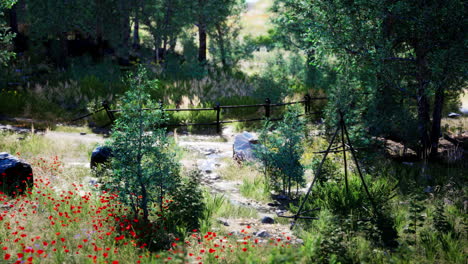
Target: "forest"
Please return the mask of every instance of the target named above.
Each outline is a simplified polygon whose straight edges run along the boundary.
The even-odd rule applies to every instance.
[[[424,263],[466,263],[468,259],[467,213],[468,209],[468,103],[465,1],[455,0],[135,0],[0,0],[0,263]]]

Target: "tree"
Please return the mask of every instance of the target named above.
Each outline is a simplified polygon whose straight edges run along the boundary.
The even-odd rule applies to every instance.
[[[433,157],[437,155],[441,116],[445,95],[450,92],[460,92],[466,68],[464,46],[466,42],[464,4],[459,0],[442,1],[438,0],[427,1],[419,0],[415,1],[401,0],[375,1],[370,0],[362,1],[333,0],[325,1],[300,2],[301,8],[289,9],[294,17],[303,17],[308,30],[303,39],[316,44],[318,54],[325,58],[332,56],[337,59],[331,61],[321,59],[322,63],[332,63],[338,70],[341,80],[340,91],[334,94],[346,93],[352,95],[335,107],[349,109],[351,105],[362,107],[360,112],[364,113],[361,121],[366,123],[369,130],[380,136],[388,136],[389,131],[396,133],[396,137],[404,138],[412,133],[411,126],[400,124],[401,130],[396,131],[390,127],[404,119],[415,126],[417,131],[417,150],[422,158],[426,158],[429,151]],[[381,124],[391,129],[381,128]],[[432,121],[429,115],[432,108]],[[355,102],[350,101],[354,96]]]
[[[122,114],[115,123],[110,144],[114,157],[112,161],[113,174],[106,186],[117,189],[122,202],[130,206],[136,219],[141,212],[147,222],[151,210],[155,208],[156,203],[159,203],[159,207],[162,211],[163,198],[165,194],[174,190],[179,181],[179,166],[175,159],[175,155],[166,136],[166,129],[160,128],[166,121],[163,110],[151,100],[147,90],[157,88],[157,82],[146,80],[147,76],[145,70],[140,69],[136,75],[130,78],[131,89],[126,93],[121,106]],[[144,110],[145,106],[152,110]]]
[[[4,11],[11,8],[15,4],[16,0],[6,0],[1,2],[0,3],[0,67],[2,66],[6,66],[6,65],[10,58],[11,58],[15,55],[14,54],[11,50],[12,42],[15,35],[8,29],[2,19],[3,19],[4,15]]]
[[[168,50],[174,51],[178,36],[179,36],[185,27],[192,25],[191,8],[192,3],[188,3],[181,0],[146,0],[143,10],[143,21],[148,28],[153,37],[155,53],[154,57],[157,62],[162,61],[166,56]]]
[[[220,63],[224,70],[228,70],[236,66],[240,60],[245,59],[251,55],[254,50],[255,46],[250,43],[248,39],[241,40],[239,34],[241,29],[240,22],[241,14],[244,10],[245,7],[242,1],[233,2],[226,11],[230,15],[218,21],[210,27],[208,34],[210,38],[210,46],[209,50],[213,61],[215,64]]]
[[[281,44],[282,47],[288,50],[304,52],[306,57],[306,87],[317,87],[316,74],[315,48],[316,44],[308,39],[307,35],[310,29],[314,25],[313,16],[308,8],[308,2],[291,0],[275,0],[272,7],[272,10],[275,15],[272,20],[273,24],[275,25],[275,29],[272,33],[274,39]]]
[[[305,184],[304,173],[304,168],[300,161],[304,150],[301,145],[304,134],[304,123],[298,116],[299,112],[295,109],[289,109],[286,113],[283,120],[278,125],[275,131],[269,132],[273,126],[267,121],[259,138],[260,146],[255,149],[256,155],[262,160],[264,169],[264,174],[272,188],[290,196],[292,187],[296,184],[296,194],[298,190],[298,186],[302,186]]]
[[[216,32],[217,30],[221,30],[222,24],[227,22],[230,16],[238,14],[241,7],[246,5],[244,0],[198,0],[193,2],[193,10],[195,18],[195,24],[198,28],[199,46],[199,62],[205,62],[207,58],[207,37],[210,32]]]

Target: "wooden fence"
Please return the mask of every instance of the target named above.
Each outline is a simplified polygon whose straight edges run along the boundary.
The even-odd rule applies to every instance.
[[[216,122],[206,123],[193,123],[171,124],[165,125],[169,127],[194,126],[216,126],[217,133],[221,133],[221,125],[224,124],[240,122],[249,122],[265,120],[276,121],[283,119],[281,118],[271,118],[272,107],[283,107],[289,105],[302,104],[304,108],[304,114],[300,115],[300,116],[312,114],[316,114],[311,112],[311,103],[315,100],[324,100],[328,98],[324,97],[311,97],[309,94],[305,95],[303,100],[285,103],[275,103],[273,104],[269,98],[265,98],[265,103],[261,104],[243,105],[220,105],[218,102],[213,108],[186,108],[164,109],[162,103],[160,103],[160,107],[158,108],[167,112],[199,111],[216,111]],[[224,109],[241,109],[243,108],[264,108],[264,116],[262,117],[250,119],[226,120],[221,120],[221,111]],[[112,125],[115,119],[114,113],[121,112],[121,109],[111,109],[108,102],[104,101],[101,108],[93,112],[75,119],[71,121],[74,122],[80,120],[105,110]],[[142,110],[157,110],[154,108],[145,108]]]

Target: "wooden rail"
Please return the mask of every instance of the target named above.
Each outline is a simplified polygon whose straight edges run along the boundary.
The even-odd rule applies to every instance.
[[[160,103],[160,107],[156,108],[142,108],[146,111],[151,110],[163,110],[169,112],[198,111],[216,111],[216,122],[206,123],[192,123],[170,124],[165,125],[168,127],[197,126],[216,126],[217,133],[221,133],[221,125],[224,124],[240,122],[250,122],[266,120],[275,121],[281,120],[283,118],[271,118],[271,111],[273,107],[279,107],[298,104],[303,104],[304,108],[304,114],[298,116],[302,116],[312,114],[317,114],[317,112],[311,112],[311,102],[315,100],[326,100],[326,97],[312,97],[306,93],[303,100],[299,101],[272,104],[269,98],[266,98],[264,104],[240,105],[220,105],[218,102],[213,108],[185,108],[167,109],[163,109],[161,101]],[[226,109],[260,108],[264,107],[265,116],[264,117],[248,119],[228,120],[221,120],[221,110]],[[93,112],[72,120],[74,122],[90,116],[102,111],[106,111],[108,117],[112,124],[115,119],[114,113],[117,113],[123,111],[120,109],[111,109],[108,102],[104,101],[101,108]]]

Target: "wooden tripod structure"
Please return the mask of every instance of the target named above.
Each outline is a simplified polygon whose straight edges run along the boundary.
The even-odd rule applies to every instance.
[[[323,165],[329,153],[333,152],[336,153],[342,152],[344,161],[344,171],[346,190],[347,194],[349,192],[348,179],[348,173],[346,152],[350,151],[365,191],[370,201],[373,208],[375,214],[377,214],[377,210],[376,205],[372,197],[366,184],[360,167],[356,156],[356,152],[352,145],[346,125],[344,119],[343,113],[339,111],[340,120],[337,128],[333,135],[331,140],[326,151],[316,152],[324,155],[315,174],[314,178],[306,193],[305,197],[302,202],[297,213],[292,216],[279,216],[281,217],[290,218],[294,219],[291,226],[291,230],[294,227],[295,223],[298,219],[303,219],[314,220],[319,219],[315,217],[303,216],[303,214],[316,210],[320,210],[320,208],[316,208],[308,211],[303,211],[305,204],[311,193],[313,187],[318,178],[321,176],[322,170]],[[337,147],[333,148],[332,147],[340,131],[341,131],[341,145]]]

